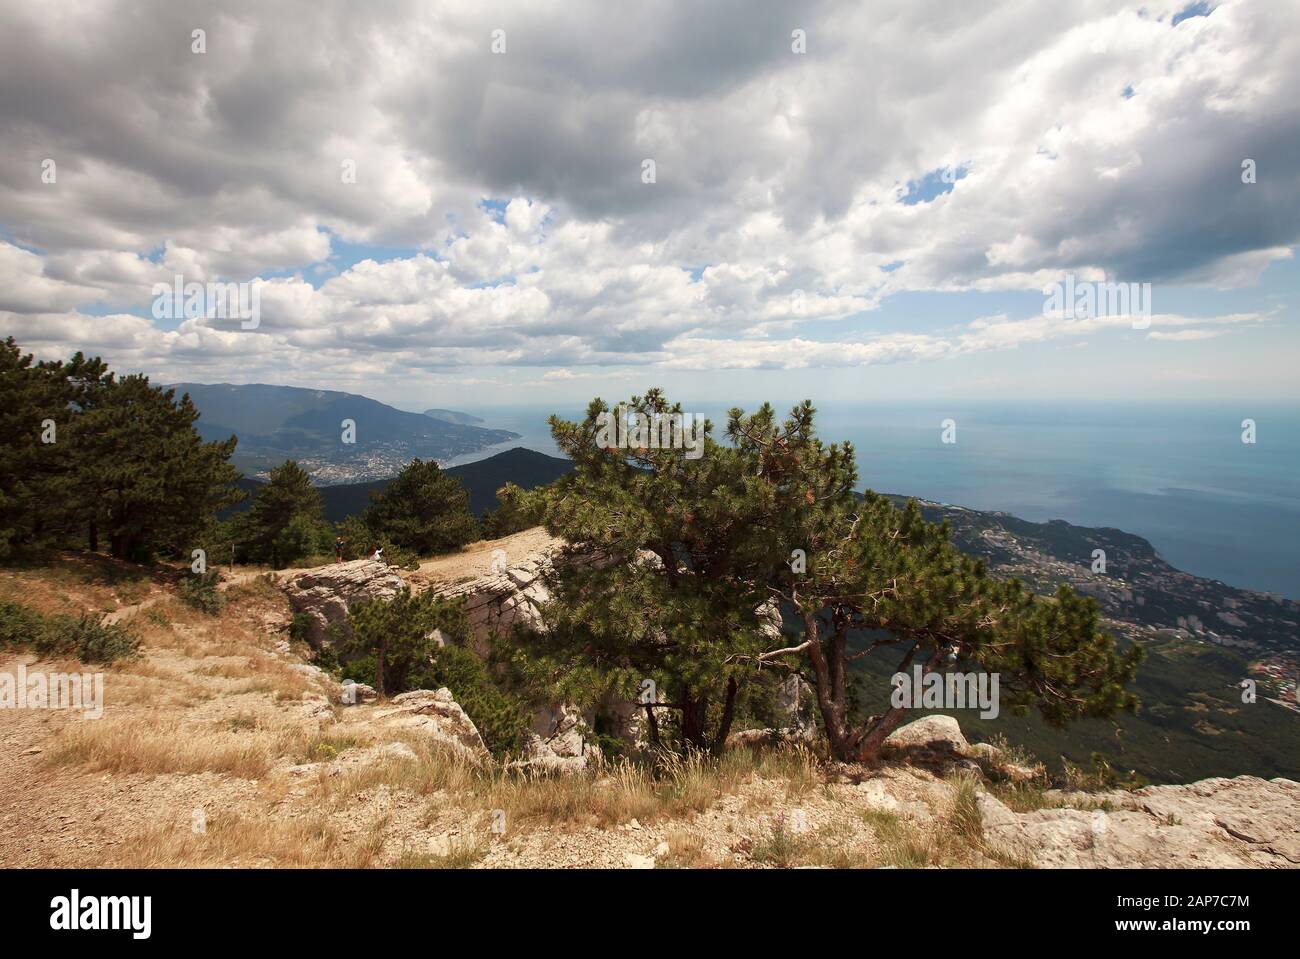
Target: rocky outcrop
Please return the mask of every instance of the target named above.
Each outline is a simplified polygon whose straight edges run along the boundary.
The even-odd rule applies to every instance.
[[[1200,867],[1250,867],[1291,868],[1300,866],[1300,784],[1282,779],[1267,781],[1250,775],[1230,779],[1216,778],[1185,785],[1150,786],[1135,792],[1079,797],[1089,802],[1114,804],[1116,809],[1055,808],[1017,814],[991,795],[982,792],[977,798],[986,841],[994,848],[1040,867],[1143,868]]]
[[[447,688],[436,690],[415,690],[400,694],[383,706],[376,708],[370,718],[372,722],[385,726],[416,730],[436,743],[447,747],[468,760],[477,763],[490,761],[490,756],[476,727]]]
[[[350,629],[347,622],[348,610],[352,604],[370,598],[391,599],[398,595],[404,586],[404,581],[384,563],[370,560],[358,560],[350,562],[330,565],[294,574],[284,581],[281,585],[295,613],[303,613],[307,622],[306,640],[317,648],[329,641],[332,629],[341,630],[345,635]]]
[[[572,773],[584,770],[600,756],[599,749],[586,741],[585,735],[589,727],[588,718],[571,706],[559,705],[539,710],[533,717],[533,727],[525,736],[522,761],[514,764],[517,768],[526,768],[552,772]]]
[[[516,625],[536,627],[541,623],[540,607],[551,598],[543,580],[551,568],[552,554],[549,550],[531,554],[517,564],[507,565],[503,555],[488,574],[462,582],[434,583],[430,587],[436,595],[449,599],[463,599],[469,627],[471,646],[482,655],[487,655],[491,635],[507,636]]]

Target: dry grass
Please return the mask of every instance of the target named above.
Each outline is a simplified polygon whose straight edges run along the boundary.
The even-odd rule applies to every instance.
[[[482,836],[453,836],[444,849],[438,851],[422,852],[410,849],[404,850],[394,864],[395,868],[408,869],[467,869],[482,861],[486,856],[491,846]]]
[[[0,578],[0,599],[21,603],[44,615],[106,612],[137,603],[154,594],[165,585],[172,572],[166,568],[151,570],[114,560],[106,556],[76,552],[60,552],[15,565],[8,565]]]
[[[288,756],[307,762],[320,742],[331,742],[329,734],[322,734],[286,718],[261,720],[251,728],[203,727],[173,719],[162,720],[140,716],[71,724],[60,730],[46,761],[55,765],[76,764],[91,772],[167,774],[221,773],[244,779],[260,779]]]
[[[480,782],[476,797],[489,808],[503,809],[514,825],[531,823],[606,828],[635,820],[644,823],[683,818],[710,808],[722,796],[737,793],[742,786],[757,777],[783,780],[788,795],[800,795],[821,781],[813,756],[804,749],[757,752],[736,749],[716,760],[697,754],[685,757],[667,755],[654,764],[620,760],[593,774],[562,777],[497,773]]]
[[[203,832],[195,832],[191,821],[155,825],[119,848],[113,866],[125,868],[231,867],[326,868],[365,868],[378,864],[388,824],[386,817],[379,816],[353,838],[346,837],[323,814],[299,818],[254,817],[233,813],[208,816]]]
[[[656,863],[658,868],[677,868],[690,869],[717,868],[729,865],[718,859],[708,851],[706,838],[703,834],[684,827],[672,828],[666,835],[665,841],[669,848],[669,854]]]
[[[477,766],[455,753],[413,736],[404,737],[416,758],[386,757],[320,781],[322,799],[338,807],[355,795],[381,786],[430,799],[425,818],[430,823],[451,803],[467,810],[503,810],[513,829],[535,827],[608,828],[636,820],[644,824],[683,818],[706,810],[724,795],[734,794],[756,777],[781,781],[786,793],[799,796],[820,782],[814,758],[807,751],[791,749],[788,753],[735,751],[717,760],[702,756],[666,757],[655,764],[619,760],[602,768],[578,775],[551,775]]]

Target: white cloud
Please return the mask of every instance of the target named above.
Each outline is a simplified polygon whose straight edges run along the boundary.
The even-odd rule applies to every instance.
[[[1300,24],[1296,6],[1240,0],[1171,27],[1179,2],[985,3],[956,16],[939,0],[815,1],[796,9],[810,42],[805,56],[789,51],[790,6],[773,0],[696,5],[683,0],[634,9],[588,0],[541,8],[528,3],[354,4],[297,0],[243,6],[221,16],[190,0],[153,8],[109,0],[66,8],[8,5],[0,19],[0,225],[0,319],[22,341],[62,350],[101,348],[111,360],[200,375],[239,355],[252,368],[405,376],[450,366],[556,365],[556,376],[596,367],[793,369],[929,361],[1095,334],[1120,338],[1127,323],[991,316],[958,329],[922,317],[905,330],[872,321],[889,298],[922,291],[1036,291],[1068,271],[1082,278],[1235,288],[1252,283],[1300,237],[1300,65],[1289,42]],[[144,312],[152,285],[180,273],[188,280],[261,278],[262,326],[251,333],[200,320],[161,330],[123,312],[91,317],[78,310]],[[1227,321],[1156,316],[1149,340],[1192,341],[1220,335]],[[346,243],[419,250],[400,257],[329,264],[331,234]],[[926,203],[899,201],[932,171],[961,168],[963,177]],[[208,23],[208,54],[190,53],[189,30]],[[490,30],[507,30],[508,54],[490,53]],[[57,183],[40,182],[40,161],[57,159]],[[1240,182],[1244,157],[1258,162],[1258,182]],[[641,161],[656,160],[657,183],[641,182]]]

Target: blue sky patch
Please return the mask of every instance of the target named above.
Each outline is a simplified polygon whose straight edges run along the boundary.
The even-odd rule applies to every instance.
[[[907,192],[900,198],[903,205],[912,205],[929,202],[941,195],[953,191],[956,182],[966,176],[967,171],[964,166],[939,168],[929,171],[919,180],[908,181]]]

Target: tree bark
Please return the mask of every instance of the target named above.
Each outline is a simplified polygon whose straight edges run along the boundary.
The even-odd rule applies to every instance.
[[[651,745],[656,749],[660,749],[662,745],[657,717],[654,711],[654,705],[646,703],[645,705]]]
[[[382,640],[378,644],[376,656],[376,692],[379,698],[384,698],[386,694],[385,689],[384,679],[386,652],[386,641]]]
[[[846,734],[844,719],[844,704],[835,700],[833,692],[834,687],[829,666],[820,643],[818,625],[815,612],[805,612],[803,616],[805,629],[805,640],[810,640],[808,652],[813,671],[815,692],[832,758],[841,761],[852,761],[852,750]]]
[[[681,706],[681,725],[684,744],[687,748],[707,751],[708,747],[706,731],[707,709],[707,700],[692,698],[689,687],[684,687]]]
[[[728,681],[722,717],[719,726],[713,745],[713,755],[721,754],[725,746],[734,717],[735,705],[738,686],[734,677],[730,677]]]

